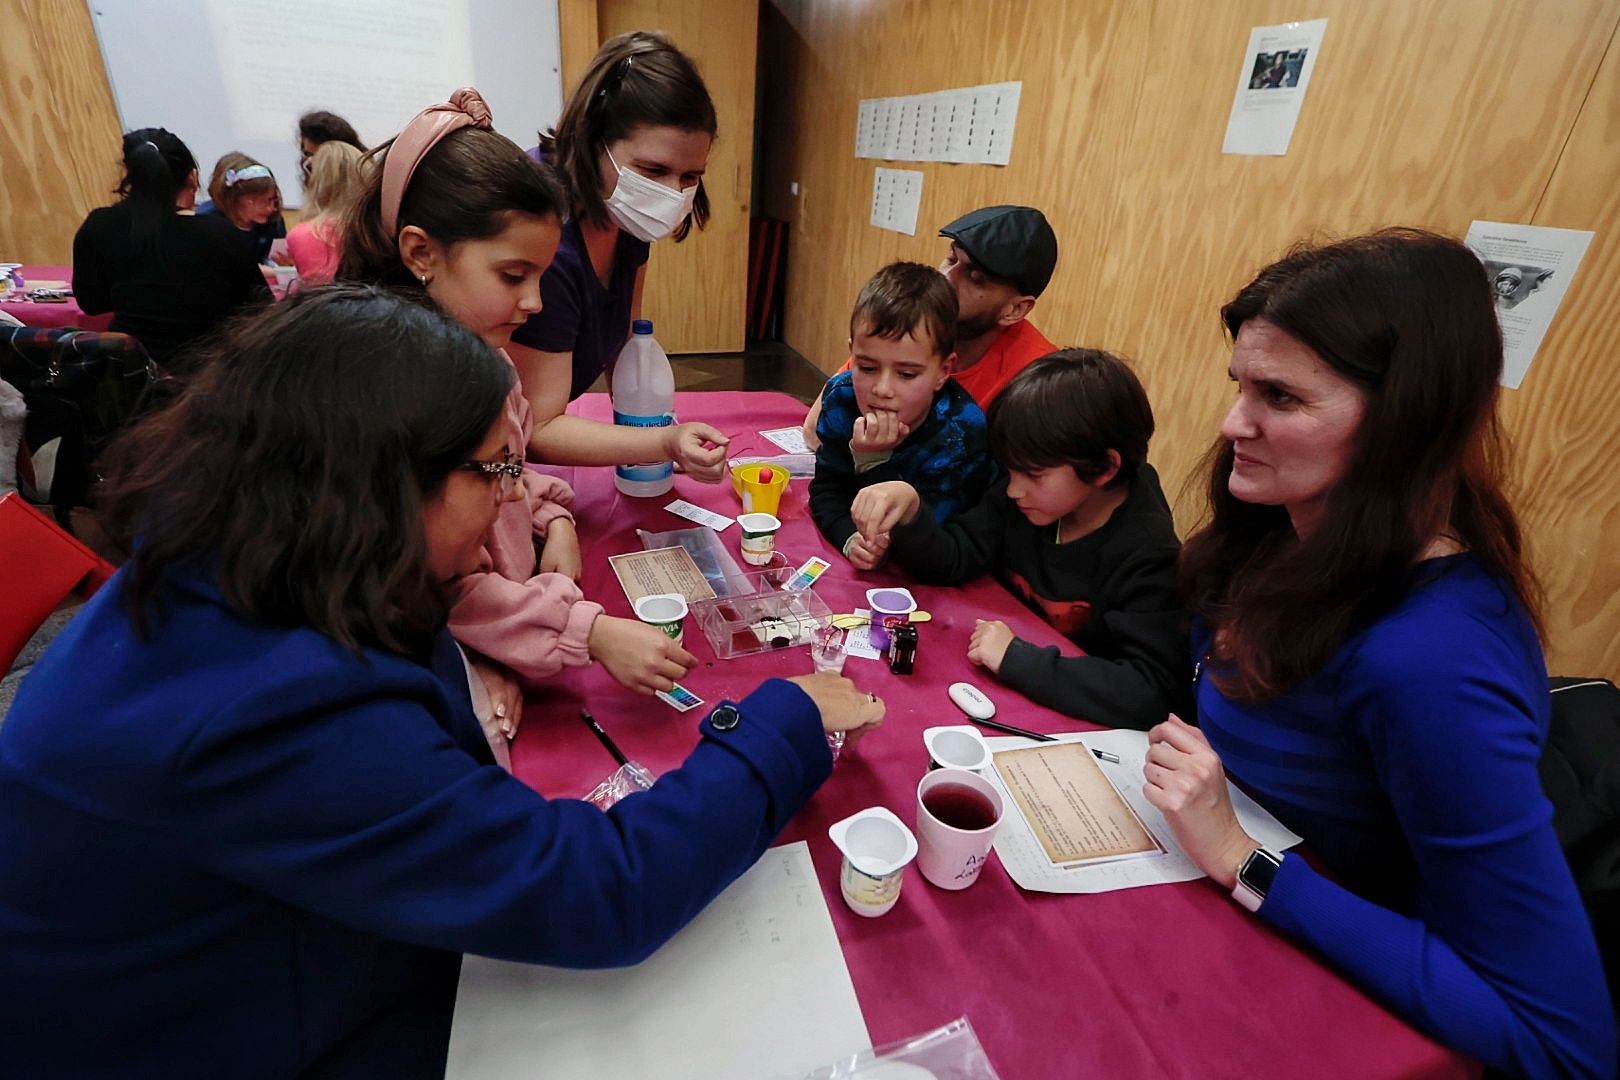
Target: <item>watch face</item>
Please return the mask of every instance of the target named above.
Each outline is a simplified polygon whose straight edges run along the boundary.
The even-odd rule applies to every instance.
[[[1239,872],[1239,878],[1246,886],[1262,896],[1268,895],[1280,865],[1280,858],[1263,849],[1258,849],[1246,859]]]

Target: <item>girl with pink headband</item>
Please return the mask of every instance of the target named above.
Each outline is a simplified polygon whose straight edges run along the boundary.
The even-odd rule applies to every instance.
[[[371,152],[382,161],[347,220],[337,280],[374,282],[421,294],[506,357],[505,348],[514,329],[541,308],[540,279],[554,258],[561,231],[562,193],[546,171],[493,129],[489,109],[476,91],[468,88],[417,115],[395,139]],[[509,432],[506,463],[519,483],[496,485],[504,500],[480,561],[480,570],[457,579],[449,625],[454,637],[470,654],[474,702],[498,761],[509,767],[507,741],[516,730],[522,706],[521,682],[532,683],[596,658],[621,684],[645,694],[668,689],[697,662],[656,627],[603,614],[601,605],[585,599],[576,582],[581,569],[578,539],[567,507],[574,494],[565,482],[521,467],[532,429],[530,403],[517,381],[504,406]],[[537,560],[535,538],[544,543]]]

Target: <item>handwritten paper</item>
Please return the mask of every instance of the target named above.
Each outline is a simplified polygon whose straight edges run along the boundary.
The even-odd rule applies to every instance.
[[[714,591],[685,547],[675,546],[609,556],[609,563],[631,604],[648,595],[677,593],[685,597],[689,604],[716,597]]]
[[[1162,848],[1110,782],[1087,746],[1070,742],[1003,751],[994,755],[995,767],[1006,790],[1052,863],[1061,864],[1163,852]]]
[[[804,841],[772,849],[657,953],[634,968],[606,971],[578,971],[510,963],[470,956],[463,962],[446,1069],[447,1080],[501,1080],[543,1076],[551,1080],[607,1080],[655,1077],[671,1080],[756,1080],[763,1076],[800,1076],[871,1045],[836,934]]]

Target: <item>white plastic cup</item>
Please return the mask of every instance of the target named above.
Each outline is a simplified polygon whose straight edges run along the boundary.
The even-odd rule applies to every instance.
[[[737,518],[741,531],[741,553],[745,562],[751,565],[762,566],[771,562],[776,542],[776,535],[782,523],[773,515],[764,513],[744,513]]]
[[[918,853],[918,842],[910,830],[888,809],[880,806],[863,810],[829,827],[829,836],[844,854],[840,872],[840,892],[851,910],[864,917],[878,917],[892,909],[899,897],[905,868]]]
[[[1003,814],[1003,800],[993,785],[977,773],[957,768],[943,768],[928,772],[918,784],[916,813],[919,869],[929,882],[946,890],[962,890],[975,883],[988,860],[992,843]]]
[[[952,725],[926,728],[923,736],[930,760],[930,769],[953,768],[977,772],[991,764],[991,753],[987,743],[978,729],[970,725]]]
[[[810,644],[810,651],[815,672],[829,672],[840,675],[847,659],[847,636],[843,630],[832,627],[825,627],[817,630]]]
[[[633,609],[638,619],[645,623],[659,627],[676,645],[682,644],[684,621],[689,611],[685,597],[678,593],[645,595],[634,603]]]

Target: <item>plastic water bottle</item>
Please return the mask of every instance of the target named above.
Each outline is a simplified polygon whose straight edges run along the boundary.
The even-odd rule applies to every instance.
[[[634,320],[632,336],[618,355],[611,381],[611,395],[615,424],[638,428],[665,427],[674,424],[674,381],[672,368],[666,353],[653,337],[653,323],[649,320]],[[663,495],[673,486],[673,462],[664,460],[627,466],[616,466],[615,483],[618,490],[627,495],[645,497]]]

